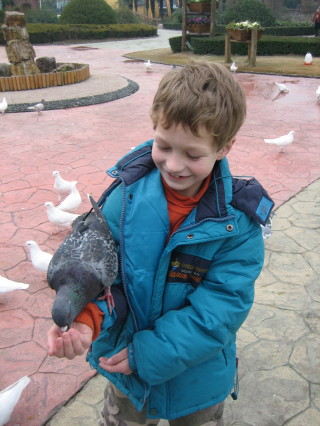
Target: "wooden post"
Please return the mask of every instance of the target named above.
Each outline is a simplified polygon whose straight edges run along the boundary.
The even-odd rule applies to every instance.
[[[225,61],[226,63],[230,63],[231,61],[231,45],[230,36],[228,33],[225,37]]]
[[[183,0],[182,5],[182,32],[181,47],[181,51],[185,51],[186,49],[186,40],[187,22],[187,0]]]
[[[249,59],[249,63],[254,66],[256,65],[257,44],[257,29],[255,28],[251,30],[251,42]]]

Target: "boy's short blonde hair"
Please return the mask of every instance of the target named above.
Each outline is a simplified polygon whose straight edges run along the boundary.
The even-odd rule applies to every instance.
[[[185,128],[189,128],[194,135],[199,136],[199,130],[204,127],[212,136],[218,151],[234,138],[243,123],[246,113],[246,103],[245,96],[239,83],[235,80],[230,71],[220,64],[207,62],[193,62],[183,67],[174,69],[163,76],[154,98],[151,113],[154,130],[159,122],[165,129],[175,125],[182,124]]]

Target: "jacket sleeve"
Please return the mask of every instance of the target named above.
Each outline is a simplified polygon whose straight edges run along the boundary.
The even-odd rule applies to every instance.
[[[226,346],[234,341],[235,334],[245,320],[253,303],[254,295],[254,284],[262,269],[264,254],[264,245],[259,224],[251,223],[248,232],[226,240],[215,256],[206,277],[189,297],[190,305],[182,309],[170,311],[156,321],[154,329],[141,331],[135,334],[132,343],[129,347],[130,356],[129,361],[133,371],[137,371],[141,378],[150,385],[155,385],[166,382],[189,368],[212,359]],[[248,222],[245,226],[247,230]]]

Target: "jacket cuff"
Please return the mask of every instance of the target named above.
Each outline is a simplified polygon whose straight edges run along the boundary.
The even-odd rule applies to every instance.
[[[128,357],[129,365],[133,373],[137,373],[137,368],[134,356],[133,343],[130,343],[127,348],[128,350]]]

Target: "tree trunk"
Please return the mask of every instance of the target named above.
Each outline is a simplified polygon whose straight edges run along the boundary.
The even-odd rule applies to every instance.
[[[312,0],[301,0],[301,12],[304,13],[310,13],[311,15],[312,11]]]

